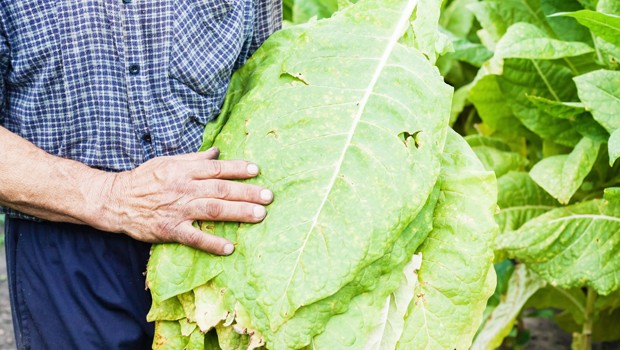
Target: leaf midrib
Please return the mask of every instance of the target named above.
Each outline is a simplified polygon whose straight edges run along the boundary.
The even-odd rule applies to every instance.
[[[286,285],[279,300],[281,304],[287,294],[293,278],[300,264],[301,257],[304,251],[310,237],[316,226],[318,219],[338,177],[348,149],[349,149],[355,131],[360,121],[369,99],[390,57],[400,38],[401,34],[409,23],[410,16],[417,4],[418,0],[408,0],[408,1],[395,27],[377,67],[366,90],[360,102],[346,141],[342,151],[340,155],[324,196],[315,214],[312,219],[312,223],[307,233],[301,246],[298,250],[298,255]]]

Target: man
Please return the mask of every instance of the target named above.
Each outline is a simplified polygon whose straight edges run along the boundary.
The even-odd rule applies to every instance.
[[[78,0],[68,1],[0,0],[0,203],[7,214],[6,241],[10,290],[17,344],[19,349],[138,349],[151,347],[154,327],[144,320],[151,304],[143,274],[152,242],[177,242],[220,255],[232,254],[234,246],[223,238],[205,234],[192,227],[193,220],[260,222],[266,215],[265,206],[274,199],[269,189],[233,181],[258,176],[258,165],[242,160],[218,161],[218,149],[192,154],[200,145],[203,126],[218,115],[231,73],[245,62],[248,57],[281,23],[281,6],[277,0]]]

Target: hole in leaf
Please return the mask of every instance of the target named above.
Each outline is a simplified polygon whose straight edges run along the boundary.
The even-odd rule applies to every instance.
[[[280,75],[280,79],[282,79],[292,84],[299,83],[301,83],[305,85],[309,85],[308,81],[307,81],[302,73],[295,73],[293,74],[288,72],[284,72]]]
[[[416,131],[412,133],[411,133],[407,131],[404,131],[398,134],[398,138],[402,141],[405,146],[405,147],[409,147],[411,143],[417,148],[419,148],[423,146],[419,137],[420,132],[422,131]]]

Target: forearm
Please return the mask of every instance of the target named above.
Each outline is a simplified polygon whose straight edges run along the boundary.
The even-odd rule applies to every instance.
[[[205,152],[151,159],[132,171],[109,173],[90,168],[82,163],[50,155],[29,142],[0,127],[0,204],[43,219],[84,224],[106,231],[126,234],[138,240],[149,242],[177,242],[217,254],[230,254],[234,249],[232,243],[223,238],[204,233],[192,226],[194,220],[251,222],[260,222],[267,215],[264,206],[273,201],[273,193],[267,189],[254,185],[233,181],[247,179],[259,175],[258,167],[254,164],[239,160],[218,161],[219,151],[215,148]]]
[[[106,195],[104,188],[110,188],[107,183],[113,180],[113,175],[89,167],[79,162],[50,155],[26,140],[0,127],[0,204],[33,216],[48,220],[85,224],[93,226],[102,226],[94,221],[101,201]]]

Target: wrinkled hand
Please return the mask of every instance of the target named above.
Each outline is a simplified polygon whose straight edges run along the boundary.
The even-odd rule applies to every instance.
[[[254,164],[239,160],[218,160],[219,150],[211,149],[205,152],[176,156],[155,158],[145,163],[132,171],[116,174],[110,184],[110,204],[108,210],[117,217],[115,231],[125,233],[138,240],[148,242],[176,242],[219,255],[230,255],[235,248],[232,243],[221,237],[205,233],[192,226],[192,221],[199,220],[256,223],[262,221],[266,214],[265,206],[273,201],[273,193],[269,190],[259,186],[232,181],[251,178],[258,175],[260,169]]]

